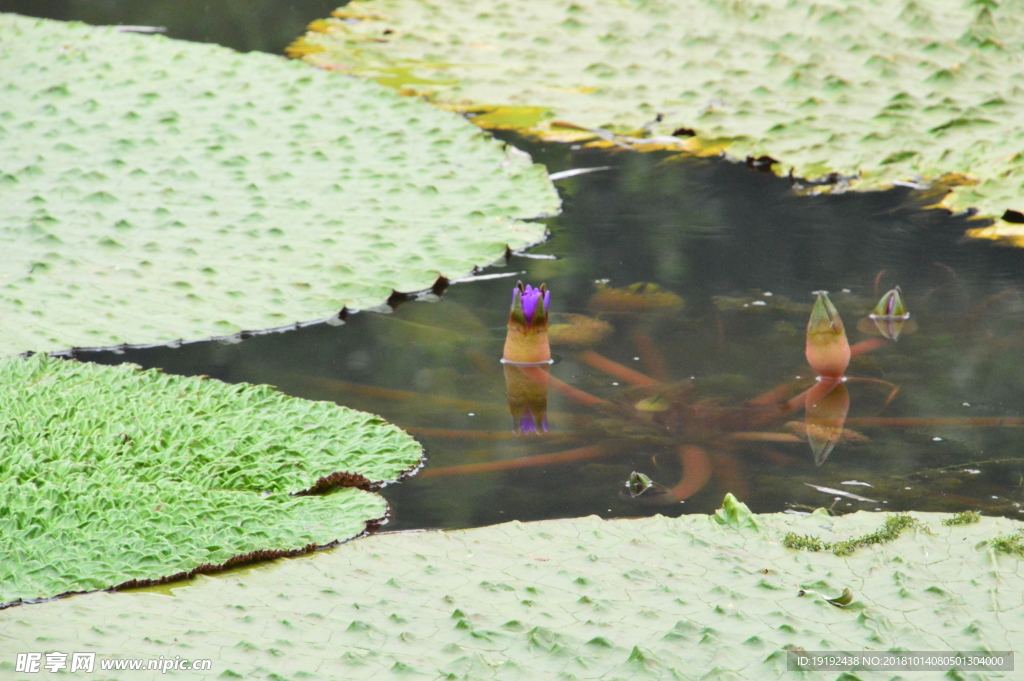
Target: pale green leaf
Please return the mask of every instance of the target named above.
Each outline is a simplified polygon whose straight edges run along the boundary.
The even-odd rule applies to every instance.
[[[173,599],[159,593],[98,594],[0,612],[0,643],[11,652],[37,649],[36,632],[47,631],[48,647],[99,651],[101,656],[213,658],[215,675],[375,679],[410,676],[480,679],[788,679],[785,650],[1012,650],[1024,634],[1021,559],[995,553],[979,541],[1015,528],[1007,518],[984,518],[976,526],[943,526],[943,514],[913,513],[921,525],[891,542],[845,556],[790,550],[780,543],[785,533],[818,534],[830,542],[876,531],[886,515],[861,512],[835,519],[822,512],[804,517],[782,514],[751,516],[736,501],[722,514],[738,524],[703,515],[625,520],[579,519],[506,524],[464,531],[374,535],[323,553],[173,588]],[[992,672],[984,678],[1013,678],[1013,673]]]
[[[356,73],[428,98],[440,105],[473,113],[483,127],[509,127],[548,139],[611,139],[612,132],[695,153],[777,158],[776,172],[810,179],[840,173],[839,188],[878,189],[903,181],[914,186],[936,182],[954,187],[942,204],[956,211],[975,206],[985,215],[1000,217],[1008,208],[1024,213],[1020,196],[1024,173],[1024,85],[1019,56],[1024,48],[1024,5],[1020,2],[915,2],[838,3],[780,0],[753,3],[710,0],[537,0],[482,4],[469,0],[356,0],[318,23],[291,50],[309,63]],[[1005,223],[988,236],[1024,232]]]
[[[0,246],[5,254],[0,261],[0,354],[195,339],[284,326],[383,303],[393,291],[410,292],[430,287],[441,276],[456,278],[544,237],[544,226],[519,220],[556,212],[560,202],[542,167],[510,152],[459,118],[371,83],[261,53],[240,54],[222,47],[118,32],[112,27],[93,27],[0,14]]]

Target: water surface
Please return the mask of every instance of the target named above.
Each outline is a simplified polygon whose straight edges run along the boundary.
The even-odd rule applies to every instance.
[[[859,509],[953,511],[969,509],[1020,518],[1024,467],[1021,395],[1024,335],[1024,252],[965,239],[963,231],[980,223],[925,208],[937,196],[903,189],[880,193],[798,196],[788,181],[729,161],[531,145],[515,139],[552,169],[611,165],[613,169],[560,181],[565,211],[549,221],[550,241],[485,271],[513,276],[451,286],[439,302],[407,302],[388,314],[365,312],[349,316],[344,327],[321,326],[248,339],[238,344],[206,343],[92,357],[107,363],[130,361],[172,372],[275,385],[286,393],[372,411],[415,433],[428,451],[426,473],[383,490],[393,507],[393,528],[468,527],[499,522],[597,514],[605,517],[708,512],[719,506],[724,492],[733,492],[757,511],[805,510],[823,505],[845,512]],[[853,360],[848,375],[850,441],[838,443],[820,466],[807,443],[774,440],[799,430],[801,410],[766,423],[750,424],[741,405],[778,387],[779,403],[811,384],[802,348],[814,290],[829,290],[853,342],[871,337],[856,328],[884,291],[899,284],[917,329]],[[614,406],[595,410],[551,391],[547,435],[515,436],[500,358],[511,288],[517,279],[552,289],[552,312],[582,314],[606,320],[615,331],[591,350],[663,381],[658,388],[638,389],[581,361],[576,349],[556,346],[551,375]],[[638,471],[671,488],[683,475],[680,446],[700,448],[712,468],[709,481],[681,503],[649,506],[621,494],[630,472]],[[597,281],[616,288],[646,281],[680,297],[680,304],[645,311],[617,312],[593,307]],[[608,454],[580,461],[497,472],[450,475],[435,470],[602,446]],[[660,425],[636,414],[635,403],[662,397],[672,418]],[[855,501],[807,485],[845,490],[875,501]]]
[[[0,0],[0,11],[67,21],[73,20],[98,25],[126,25],[164,27],[169,37],[200,42],[214,42],[243,52],[255,50],[279,53],[305,31],[310,22],[328,16],[336,7],[347,3],[337,0],[175,0],[171,2],[141,2],[137,0]]]

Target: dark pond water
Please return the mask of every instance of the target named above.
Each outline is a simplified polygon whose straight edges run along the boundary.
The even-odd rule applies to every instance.
[[[129,361],[175,373],[210,375],[224,380],[269,383],[290,394],[373,411],[417,434],[430,458],[421,475],[383,490],[395,510],[391,528],[459,527],[595,513],[604,516],[710,512],[729,490],[761,512],[831,505],[837,495],[807,485],[843,490],[875,501],[840,498],[834,509],[980,510],[1019,518],[1024,490],[1024,409],[1021,398],[1024,375],[1024,252],[963,239],[969,221],[922,208],[937,197],[902,189],[881,193],[798,197],[787,181],[725,161],[539,146],[513,140],[552,169],[613,165],[611,170],[560,181],[565,212],[549,222],[551,239],[529,252],[487,272],[514,276],[452,286],[440,302],[408,302],[390,314],[360,313],[339,328],[323,325],[228,345],[216,342],[87,357],[106,364]],[[657,388],[640,389],[593,367],[576,349],[556,346],[552,376],[611,404],[593,409],[550,390],[548,434],[521,438],[513,434],[500,358],[510,291],[516,279],[551,287],[554,313],[598,316],[615,330],[590,351],[661,380]],[[830,290],[853,343],[869,337],[856,328],[884,290],[900,284],[917,329],[854,360],[850,368],[848,434],[818,467],[808,442],[794,441],[804,417],[800,410],[755,421],[746,403],[779,387],[777,405],[808,387],[810,373],[803,357],[804,331],[815,289]],[[0,10],[101,23],[164,25],[172,36],[278,53],[313,20],[342,3],[316,0],[190,0],[177,3],[140,3],[123,0],[0,0]],[[593,303],[597,280],[613,288],[647,281],[679,297],[677,304],[641,311],[613,312]],[[635,470],[670,488],[687,480],[686,502],[653,507],[623,498],[624,483]],[[466,464],[491,464],[567,451],[595,455],[584,460],[511,470],[468,473],[443,469]],[[893,385],[900,391],[887,403]]]
[[[175,0],[171,1],[109,0],[0,0],[0,11],[61,20],[76,20],[92,24],[135,25],[165,27],[169,37],[200,42],[214,42],[242,51],[256,50],[280,54],[297,37],[303,34],[310,21],[328,16],[337,7],[347,3],[336,0]]]
[[[1024,376],[1024,253],[962,238],[969,221],[923,207],[936,197],[901,189],[882,193],[797,197],[787,181],[724,160],[536,146],[516,141],[554,169],[611,165],[613,169],[560,181],[566,210],[549,222],[551,240],[484,273],[513,276],[451,286],[439,302],[407,302],[389,314],[366,312],[350,316],[345,324],[251,338],[235,345],[214,342],[91,357],[100,362],[131,362],[172,372],[275,385],[288,394],[370,410],[414,432],[429,452],[427,468],[416,477],[384,490],[394,509],[393,527],[468,527],[498,522],[584,515],[627,516],[712,511],[730,491],[761,512],[831,505],[836,496],[808,485],[845,490],[874,501],[840,498],[834,510],[979,510],[1019,518],[1024,468],[1021,387]],[[552,289],[552,311],[602,318],[615,330],[591,351],[663,382],[645,390],[593,367],[573,348],[556,346],[552,377],[613,404],[593,409],[549,389],[549,433],[541,436],[514,436],[500,360],[511,287],[518,280]],[[829,289],[853,343],[871,337],[856,328],[884,291],[900,284],[917,329],[853,360],[850,367],[848,435],[819,467],[807,442],[796,440],[804,417],[800,409],[758,422],[741,405],[782,385],[776,404],[796,395],[811,383],[804,356],[804,334],[815,289]],[[670,488],[707,463],[710,478],[682,502],[649,506],[623,496],[625,481],[635,470]],[[599,280],[614,288],[647,281],[679,297],[675,304],[647,310],[613,311],[593,300]],[[453,466],[499,462],[572,450],[592,455],[585,460],[490,472],[444,471]],[[653,398],[668,410],[639,417],[635,404],[651,405]]]

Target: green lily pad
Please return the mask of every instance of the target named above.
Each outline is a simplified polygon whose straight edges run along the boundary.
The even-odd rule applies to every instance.
[[[908,531],[892,542],[845,557],[786,549],[780,542],[785,533],[820,534],[833,541],[877,530],[885,515],[863,512],[835,519],[822,511],[803,517],[781,514],[754,516],[732,499],[717,516],[604,520],[596,517],[506,524],[464,531],[407,533],[370,536],[326,552],[196,582],[161,593],[96,594],[0,612],[0,645],[12,652],[94,650],[101,656],[211,658],[215,675],[366,679],[422,674],[427,678],[512,679],[773,679],[786,677],[786,650],[1011,650],[1024,633],[1021,559],[995,554],[978,540],[1008,531],[1014,523],[1004,518],[984,518],[978,525],[951,527],[941,524],[944,514],[913,513],[924,529]],[[992,672],[984,678],[1013,678],[1013,673]]]
[[[287,397],[267,386],[229,385],[215,380],[165,375],[128,365],[110,367],[38,356],[28,358],[12,357],[0,360],[0,604],[165,577],[256,558],[302,552],[361,534],[367,522],[385,516],[386,501],[367,490],[373,482],[392,480],[419,463],[423,450],[409,435],[376,417],[327,403]],[[290,496],[295,493],[327,491],[340,486],[336,493]]]
[[[543,238],[544,225],[520,220],[557,212],[560,203],[543,167],[509,151],[462,119],[373,84],[262,53],[241,54],[221,47],[118,32],[113,28],[0,15],[0,245],[5,255],[0,261],[0,354],[195,339],[288,325],[382,304],[393,293],[428,289],[441,275],[452,279]]]
[[[1024,48],[1024,17],[1017,2],[960,1],[829,4],[807,0],[755,4],[701,0],[541,0],[483,5],[467,0],[356,0],[318,23],[291,48],[307,62],[372,78],[478,116],[484,125],[515,128],[551,140],[595,139],[595,129],[644,138],[647,143],[709,154],[723,152],[751,162],[800,177],[849,176],[856,189],[887,188],[898,182],[944,184],[954,189],[942,204],[955,212],[976,206],[985,215],[1024,221],[1024,91],[1018,56]],[[1003,223],[992,234],[1024,234],[1024,229]]]

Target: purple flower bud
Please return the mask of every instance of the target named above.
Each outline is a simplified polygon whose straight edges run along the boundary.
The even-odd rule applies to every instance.
[[[538,288],[518,282],[513,290],[511,309],[508,322],[508,332],[503,357],[505,361],[528,363],[550,362],[550,351],[547,333],[548,309],[551,294],[543,284]]]
[[[524,315],[528,326],[532,326],[539,303],[543,300],[541,307],[543,313],[547,312],[550,296],[550,292],[543,286],[537,289],[527,284],[521,291],[522,306]],[[516,291],[520,291],[518,285]]]

